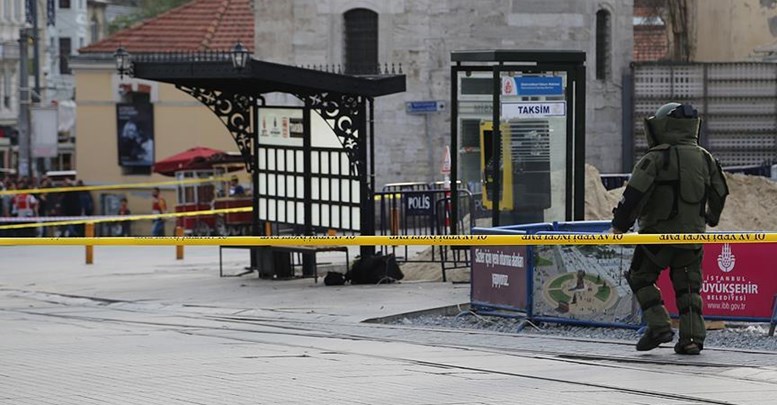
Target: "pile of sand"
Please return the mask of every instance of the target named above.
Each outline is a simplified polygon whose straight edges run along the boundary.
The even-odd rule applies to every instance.
[[[586,163],[585,168],[585,220],[608,220],[612,219],[612,211],[620,199],[623,189],[606,190],[600,179],[600,172],[593,166]]]
[[[442,265],[438,262],[431,262],[432,259],[440,260],[440,247],[435,246],[431,246],[411,258],[412,262],[407,262],[400,265],[401,269],[404,275],[403,281],[442,281]],[[457,268],[446,270],[446,278],[448,282],[465,282],[469,281],[469,268]],[[434,249],[434,258],[432,254]],[[448,254],[454,254],[449,252]]]
[[[727,199],[721,218],[719,226],[712,229],[718,231],[777,231],[777,191],[777,184],[769,179],[761,176],[752,176],[740,174],[725,174],[730,193]]]
[[[753,176],[727,173],[726,178],[730,192],[719,225],[715,228],[708,228],[712,231],[772,231],[777,230],[777,215],[774,215],[777,210],[777,184],[769,179],[761,176]],[[586,220],[608,220],[612,218],[612,210],[617,204],[623,192],[623,188],[607,191],[601,183],[598,170],[590,165],[586,165],[585,214]]]

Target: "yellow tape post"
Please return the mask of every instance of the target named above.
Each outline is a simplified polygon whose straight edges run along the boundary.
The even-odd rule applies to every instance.
[[[133,221],[144,220],[150,220],[162,218],[187,217],[190,216],[204,216],[218,214],[225,214],[246,212],[250,212],[254,209],[251,207],[238,207],[236,208],[231,208],[208,210],[180,212],[160,214],[132,215],[108,218],[94,218],[86,217],[80,220],[56,221],[45,222],[23,223],[0,226],[0,230],[9,229],[37,228],[40,227],[74,225],[78,224]]]
[[[297,245],[320,246],[346,245],[355,246],[441,245],[472,246],[548,245],[627,245],[650,244],[697,244],[720,243],[777,243],[777,233],[737,233],[723,234],[705,233],[700,234],[607,234],[531,235],[426,235],[402,236],[238,236],[138,237],[60,238],[0,238],[0,246],[23,245],[77,245],[144,246],[211,246],[228,245],[251,246],[292,246]]]
[[[30,189],[10,190],[0,190],[0,196],[5,195],[28,194],[42,194],[64,192],[107,190],[118,190],[142,188],[147,188],[170,185],[184,185],[213,182],[231,179],[225,175],[220,177],[212,177],[196,179],[190,179],[170,181],[152,182],[106,185],[62,187]]]

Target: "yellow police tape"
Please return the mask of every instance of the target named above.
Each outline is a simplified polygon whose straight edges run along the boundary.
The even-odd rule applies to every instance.
[[[58,238],[0,238],[0,246],[21,245],[104,245],[127,246],[135,245],[154,246],[211,246],[228,245],[251,246],[291,246],[295,245],[322,246],[344,245],[359,246],[431,245],[482,246],[551,245],[602,245],[673,244],[742,243],[777,243],[777,233],[739,233],[721,234],[705,233],[703,234],[593,234],[519,235],[426,235],[404,236],[239,236],[138,237]]]
[[[253,207],[239,207],[237,208],[232,208],[208,210],[181,212],[161,214],[134,215],[122,216],[118,216],[110,218],[88,218],[76,220],[24,223],[0,226],[0,230],[9,229],[38,228],[38,227],[59,226],[73,225],[89,223],[122,222],[128,221],[149,220],[178,217],[201,216],[208,216],[216,214],[226,214],[248,212],[252,211]]]
[[[212,177],[196,179],[188,179],[171,181],[151,182],[106,185],[84,186],[44,188],[12,190],[0,190],[0,196],[5,195],[28,194],[42,194],[62,192],[88,191],[103,190],[119,190],[139,188],[147,188],[168,185],[185,185],[212,182],[230,179],[232,177],[224,176],[219,177]]]

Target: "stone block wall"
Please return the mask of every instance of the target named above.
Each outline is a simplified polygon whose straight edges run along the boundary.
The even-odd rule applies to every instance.
[[[354,8],[366,8],[378,13],[379,63],[400,64],[407,77],[407,91],[401,94],[378,98],[376,102],[376,181],[379,186],[390,182],[439,180],[444,148],[450,137],[450,115],[448,111],[427,116],[405,114],[405,102],[420,100],[450,100],[450,52],[455,50],[500,49],[584,50],[587,54],[586,160],[603,172],[616,172],[621,170],[621,76],[628,68],[632,50],[633,0],[587,0],[565,1],[531,0],[394,0],[390,1],[370,0],[255,0],[255,39],[258,59],[289,64],[343,64],[343,13]],[[607,9],[611,16],[611,74],[605,82],[595,78],[596,11]]]

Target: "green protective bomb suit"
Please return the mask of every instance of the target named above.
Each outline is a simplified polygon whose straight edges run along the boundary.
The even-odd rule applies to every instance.
[[[698,142],[701,121],[695,109],[687,104],[669,103],[659,108],[654,116],[645,119],[644,124],[649,150],[635,166],[621,200],[613,212],[613,229],[617,232],[627,232],[638,218],[639,233],[653,234],[666,233],[704,233],[707,225],[717,226],[728,192],[728,188],[719,163]],[[669,267],[680,318],[680,338],[674,350],[682,354],[698,354],[703,347],[706,331],[702,315],[702,299],[700,293],[702,282],[702,245],[686,245],[637,245],[628,275],[628,282],[640,305],[648,328],[646,334],[637,345],[637,350],[649,350],[672,340],[670,317],[663,303],[660,291],[655,284],[662,270]]]

